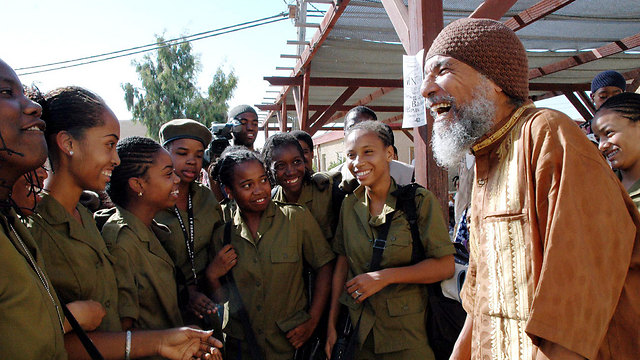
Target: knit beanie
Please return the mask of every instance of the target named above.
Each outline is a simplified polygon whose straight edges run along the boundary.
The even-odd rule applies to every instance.
[[[228,114],[228,120],[231,120],[243,113],[252,113],[256,115],[257,117],[257,113],[256,111],[252,106],[248,105],[238,105],[231,109]]]
[[[623,93],[626,89],[626,81],[622,75],[616,71],[611,70],[607,70],[600,73],[595,76],[591,83],[591,93],[595,93],[598,89],[609,86],[613,86],[622,89]]]
[[[491,80],[510,96],[525,101],[528,97],[528,61],[524,47],[519,39],[513,31],[500,22],[488,19],[482,19],[462,18],[451,23],[442,30],[432,44],[426,57],[427,59],[436,55],[448,56],[465,63]]]

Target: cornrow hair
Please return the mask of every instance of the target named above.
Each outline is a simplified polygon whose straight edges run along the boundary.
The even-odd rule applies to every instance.
[[[295,130],[290,133],[290,134],[294,136],[298,141],[302,141],[306,143],[309,147],[311,149],[315,148],[314,147],[313,140],[310,134],[302,130]]]
[[[112,172],[111,181],[107,184],[106,191],[114,204],[125,207],[128,203],[129,185],[129,179],[133,177],[141,177],[145,175],[149,167],[153,164],[155,155],[163,149],[161,145],[152,139],[144,137],[134,136],[120,140],[116,148],[117,152],[121,162]]]
[[[345,134],[345,138],[355,131],[362,130],[374,133],[383,143],[385,147],[394,146],[393,135],[392,131],[389,126],[383,123],[376,121],[369,120],[362,122],[358,123],[348,129]]]
[[[263,166],[265,165],[259,155],[243,146],[235,146],[231,149],[226,149],[216,163],[212,172],[217,181],[230,189],[233,187],[234,175],[234,169],[236,165],[251,161],[258,161]]]
[[[273,162],[273,154],[276,149],[291,146],[295,148],[299,153],[301,158],[304,159],[304,152],[296,137],[289,133],[278,133],[269,137],[265,143],[262,152],[262,156],[264,163],[264,165],[272,185],[276,185],[277,181],[274,174],[271,169]],[[304,181],[310,181],[311,179],[310,175],[305,167]]]
[[[596,113],[595,118],[605,111],[613,111],[630,120],[631,121],[636,122],[640,121],[640,94],[636,93],[625,92],[609,98],[603,103]]]

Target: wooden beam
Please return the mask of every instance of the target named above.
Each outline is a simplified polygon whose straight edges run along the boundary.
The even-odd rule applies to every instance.
[[[431,131],[433,124],[433,119],[427,111],[427,125],[413,128],[415,159],[415,176],[416,182],[421,184],[430,190],[439,200],[445,221],[448,222],[448,179],[446,170],[438,166],[434,159],[431,147]],[[410,55],[415,55],[422,49],[429,49],[433,41],[443,27],[443,0],[408,0],[409,15]],[[423,51],[425,56],[427,51]]]
[[[286,67],[280,66],[276,66],[275,70],[276,69],[278,71],[282,71],[293,70],[293,67]]]
[[[529,80],[533,79],[564,70],[593,61],[612,55],[640,46],[640,33],[639,33],[608,44],[593,50],[576,55],[557,62],[540,67],[529,69]]]
[[[576,0],[542,0],[529,8],[521,12],[505,22],[505,25],[515,31],[517,31],[546,16],[566,6],[575,1]],[[496,2],[501,2],[500,0],[496,0]]]
[[[297,22],[293,25],[296,27],[314,28],[320,29],[320,24],[316,23],[299,23]]]
[[[469,16],[471,18],[483,18],[496,20],[500,20],[503,15],[515,4],[517,0],[486,0],[478,6]]]
[[[590,83],[529,83],[529,91],[558,91],[567,92],[586,91],[590,91]]]
[[[301,105],[299,117],[300,127],[301,130],[306,131],[308,130],[308,122],[309,112],[308,108],[309,102],[310,78],[310,66],[306,66],[305,71],[304,70],[302,87],[300,92],[301,100]]]
[[[296,76],[303,71],[303,69],[307,68],[311,60],[327,37],[340,16],[345,10],[350,0],[341,0],[338,5],[334,5],[329,8],[320,24],[320,28],[314,35],[309,45],[308,44],[301,55],[301,59],[297,63],[293,71],[292,76]]]
[[[409,31],[408,27],[409,17],[407,6],[405,6],[403,0],[382,0],[382,3],[397,34],[404,48],[406,53],[409,53]]]
[[[586,121],[587,121],[591,120],[592,116],[588,109],[585,106],[575,95],[574,93],[570,92],[563,93],[584,119]]]
[[[364,78],[348,78],[326,77],[310,77],[311,86],[338,87],[358,86],[359,87],[383,87],[402,88],[403,84],[402,79],[386,79]],[[270,85],[277,86],[298,86],[302,84],[303,80],[303,76],[290,77],[268,76],[263,78],[264,80],[268,81]]]
[[[335,131],[337,130],[342,131],[344,130],[343,127],[333,126],[329,126],[327,127],[322,127],[317,131]],[[394,123],[388,124],[390,126],[392,130],[402,130],[402,124],[397,122],[398,123]]]
[[[403,106],[368,106],[375,112],[399,112],[403,111]],[[258,104],[253,105],[260,110],[264,111],[277,110],[282,110],[281,104]],[[308,106],[308,110],[316,112],[318,111],[322,112],[326,110],[330,105],[324,105],[314,104]],[[337,107],[337,111],[345,112],[359,105],[364,105],[356,103],[352,105],[342,105]],[[296,109],[294,105],[287,104],[286,109],[288,111],[295,111]]]
[[[550,91],[543,94],[535,96],[530,96],[530,99],[535,102],[536,101],[544,100],[545,99],[552,98],[558,96],[563,95],[563,93],[559,91]]]
[[[269,120],[272,115],[273,117],[274,111],[270,111],[266,116],[262,126],[264,131],[265,137],[266,140],[269,136]]]
[[[347,109],[346,108],[341,111],[339,111],[330,118],[328,122],[332,122],[341,118],[345,116],[347,111],[354,107],[362,105],[366,105],[376,99],[381,97],[386,94],[396,89],[397,88],[380,88],[368,95],[359,100],[352,105]],[[403,111],[403,106],[393,107],[386,107],[382,106],[378,107],[374,106],[368,106],[375,112],[396,112]]]
[[[308,45],[311,43],[308,41],[290,40],[287,40],[287,45]]]
[[[330,117],[337,111],[337,107],[343,105],[358,89],[358,87],[354,86],[348,88],[340,95],[336,101],[323,112],[312,125],[310,120],[309,134],[313,136],[317,132],[319,128],[326,124]]]
[[[281,114],[280,119],[280,130],[281,132],[285,132],[287,128],[288,118],[287,105],[286,96],[285,96],[282,101],[282,105],[280,113]]]
[[[280,58],[289,59],[300,59],[301,57],[299,55],[287,54],[280,54]]]
[[[592,116],[595,115],[596,110],[592,100],[586,93],[585,91],[577,91],[576,93],[582,102],[587,108]]]
[[[409,131],[410,130],[404,129],[400,130],[406,135],[411,142],[415,141],[413,136]]]

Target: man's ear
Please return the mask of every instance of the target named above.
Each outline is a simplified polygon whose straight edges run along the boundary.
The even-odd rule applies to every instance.
[[[134,193],[139,194],[144,193],[144,189],[140,178],[136,177],[132,177],[128,179],[128,183],[129,187]]]
[[[72,156],[74,150],[74,146],[75,140],[71,134],[66,131],[59,131],[55,136],[55,140],[57,145],[65,155]]]
[[[591,95],[589,95],[592,101],[595,102],[595,95],[592,91],[592,93],[589,94]]]

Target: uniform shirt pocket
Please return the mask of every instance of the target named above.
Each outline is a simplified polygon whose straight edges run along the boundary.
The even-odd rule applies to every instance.
[[[404,296],[389,298],[386,301],[389,314],[392,317],[402,316],[421,312],[425,310],[426,306],[425,298],[419,293],[412,293],[410,294],[405,294]]]

